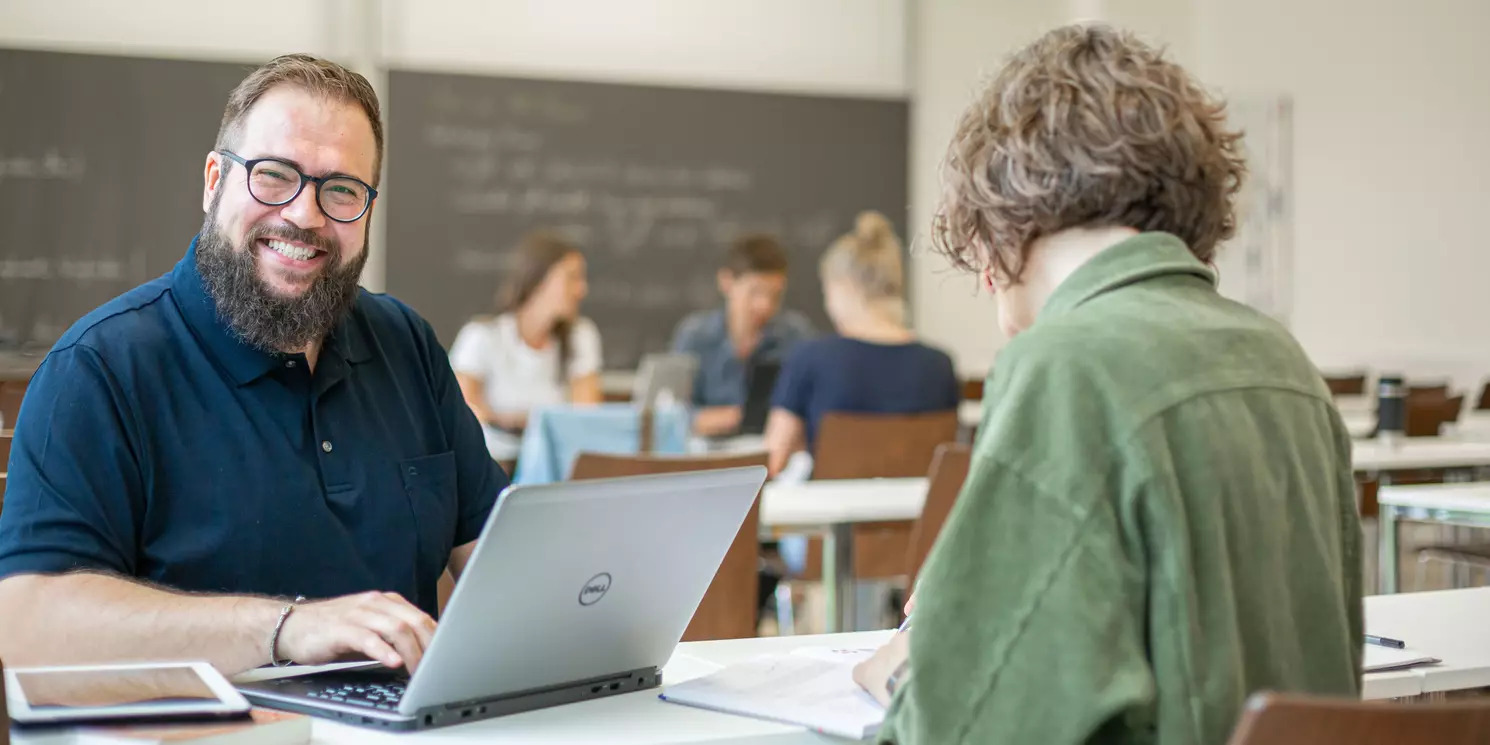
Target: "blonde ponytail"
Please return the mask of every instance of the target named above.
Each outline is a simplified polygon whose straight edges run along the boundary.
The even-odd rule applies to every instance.
[[[826,251],[821,261],[820,272],[826,278],[848,281],[858,288],[868,300],[876,302],[891,301],[902,304],[904,297],[904,277],[901,243],[888,219],[878,212],[866,211],[858,215],[853,231],[838,238]]]

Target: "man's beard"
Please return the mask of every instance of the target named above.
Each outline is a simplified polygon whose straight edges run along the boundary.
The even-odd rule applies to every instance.
[[[218,316],[245,342],[265,352],[298,352],[312,342],[322,340],[350,310],[357,296],[359,277],[367,257],[366,250],[345,266],[341,265],[341,249],[338,242],[290,225],[254,225],[245,236],[242,250],[237,250],[217,223],[217,199],[214,199],[198,239],[196,265],[208,293],[214,300]],[[258,240],[273,237],[326,250],[325,267],[301,295],[294,297],[276,295],[258,274]]]

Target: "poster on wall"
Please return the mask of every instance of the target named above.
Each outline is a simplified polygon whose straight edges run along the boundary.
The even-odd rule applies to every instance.
[[[1236,202],[1238,227],[1234,238],[1222,245],[1216,258],[1216,267],[1220,275],[1220,290],[1224,295],[1250,305],[1289,327],[1292,303],[1292,102],[1287,96],[1232,98],[1229,107],[1229,125],[1244,132],[1242,144],[1247,158],[1248,173]]]

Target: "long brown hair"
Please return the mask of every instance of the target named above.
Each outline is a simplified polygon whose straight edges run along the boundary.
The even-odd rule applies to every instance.
[[[498,295],[497,302],[500,313],[515,313],[528,302],[556,265],[570,255],[580,253],[579,249],[559,234],[551,231],[536,231],[523,236],[513,254],[510,269]],[[571,334],[573,324],[570,319],[558,319],[550,330],[557,342],[559,353],[558,382],[565,383],[572,353]]]

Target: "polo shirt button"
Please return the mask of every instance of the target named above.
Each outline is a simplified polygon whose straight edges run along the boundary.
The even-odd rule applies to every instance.
[[[323,451],[328,453],[332,452],[333,448],[331,441],[325,440],[321,443],[321,447]]]
[[[287,368],[293,368],[297,365],[296,360],[289,360],[285,363]]]

